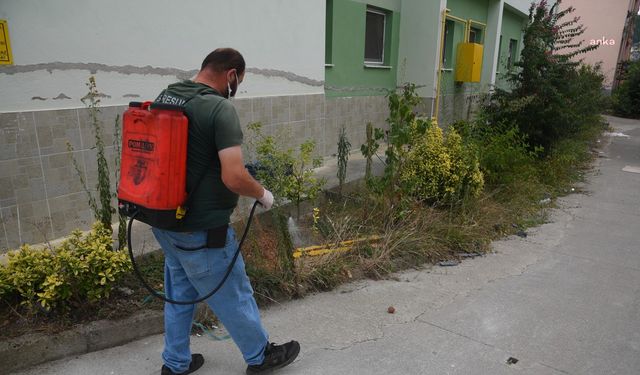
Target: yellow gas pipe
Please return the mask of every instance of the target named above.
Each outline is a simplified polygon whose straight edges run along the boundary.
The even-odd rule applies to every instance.
[[[486,31],[486,24],[472,19],[465,19],[458,17],[449,14],[450,10],[451,9],[445,8],[442,13],[442,19],[439,58],[438,68],[437,89],[434,114],[432,118],[433,123],[437,125],[438,123],[441,92],[441,85],[443,66],[443,58],[445,46],[444,47],[445,29],[447,19],[459,22],[465,25],[464,41],[466,44],[469,40],[470,29],[472,24],[476,24],[483,27],[483,31]],[[484,37],[484,32],[483,33],[483,39]]]
[[[458,17],[449,14],[450,10],[451,9],[445,8],[442,13],[441,35],[440,44],[440,49],[438,67],[437,89],[435,107],[434,115],[431,120],[436,124],[438,124],[439,111],[441,91],[441,85],[443,66],[444,45],[445,33],[445,29],[447,18],[464,24],[465,26],[465,43],[468,39],[468,34],[467,29],[468,25],[468,21]]]

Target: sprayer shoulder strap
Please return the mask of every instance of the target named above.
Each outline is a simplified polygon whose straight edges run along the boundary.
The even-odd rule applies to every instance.
[[[183,206],[184,206],[187,210],[190,205],[193,199],[193,196],[195,192],[200,185],[204,178],[207,172],[206,168],[198,177],[196,181],[196,182],[188,193],[185,201]],[[198,94],[188,99],[186,99],[188,100],[182,104],[183,108],[186,108],[187,103],[196,97],[200,96],[209,95],[216,95],[214,94]],[[213,112],[215,112],[215,110],[220,104],[219,102],[214,109]]]

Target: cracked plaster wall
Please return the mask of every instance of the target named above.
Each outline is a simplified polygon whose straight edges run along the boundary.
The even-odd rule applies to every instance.
[[[95,73],[99,90],[105,94],[103,105],[123,105],[133,98],[152,99],[167,84],[192,77],[207,53],[218,47],[231,46],[242,52],[247,62],[248,71],[238,97],[315,94],[324,92],[324,0],[280,0],[275,3],[257,0],[169,2],[116,0],[111,2],[64,0],[48,3],[25,0],[18,2],[5,2],[0,10],[0,18],[8,21],[14,60],[14,66],[0,66],[0,112],[13,112],[84,107],[80,101],[87,91],[85,84],[89,75]]]
[[[90,189],[96,185],[97,177],[93,132],[87,110],[83,108],[32,111],[0,113],[0,255],[8,249],[14,249],[23,243],[34,244],[56,239],[69,234],[74,228],[88,229],[94,220],[87,203],[87,199],[72,163],[72,156],[76,159]],[[369,122],[378,127],[383,127],[388,114],[385,96],[327,98],[322,94],[237,98],[232,101],[238,113],[247,141],[252,137],[246,126],[252,122],[261,122],[265,135],[273,135],[282,143],[282,147],[297,147],[306,139],[315,139],[317,156],[330,156],[336,153],[339,130],[343,126],[355,150],[365,140],[365,124]],[[114,170],[114,149],[113,145],[116,116],[125,110],[126,106],[102,106],[100,114],[105,134],[104,141],[107,146],[106,155],[110,162],[110,171]],[[245,148],[246,159],[250,161],[251,151]],[[74,152],[68,152],[67,142],[73,146]]]

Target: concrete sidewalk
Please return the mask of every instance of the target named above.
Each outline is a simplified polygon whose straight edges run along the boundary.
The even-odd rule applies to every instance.
[[[401,273],[386,281],[360,281],[342,286],[334,291],[275,306],[263,312],[264,322],[274,342],[298,339],[303,347],[299,359],[279,374],[513,374],[548,375],[565,374],[640,374],[640,205],[640,174],[632,168],[640,168],[640,122],[610,118],[612,125],[621,133],[606,140],[587,189],[590,194],[569,196],[559,202],[561,208],[554,211],[551,223],[532,230],[526,239],[515,237],[493,243],[495,253],[448,268],[437,267]],[[162,335],[157,335],[122,346],[46,364],[19,374],[85,375],[120,374],[159,374],[161,363]],[[211,341],[203,337],[192,337],[192,350],[205,354],[206,364],[195,374],[242,374],[246,367],[232,341]],[[386,313],[391,304],[397,309],[395,314]]]

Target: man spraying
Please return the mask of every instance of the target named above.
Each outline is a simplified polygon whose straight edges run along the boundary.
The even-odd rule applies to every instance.
[[[273,195],[251,176],[245,168],[241,147],[243,136],[237,114],[229,99],[235,95],[245,75],[245,60],[239,52],[230,48],[220,48],[210,53],[203,61],[201,69],[193,80],[169,85],[157,98],[156,102],[183,106],[189,121],[187,159],[187,191],[192,192],[190,208],[176,232],[153,227],[153,233],[165,253],[165,296],[173,300],[193,300],[205,294],[223,278],[238,246],[234,230],[229,226],[230,216],[237,204],[240,195],[256,198],[267,210],[273,205]],[[226,281],[217,293],[205,301],[224,325],[248,364],[246,374],[267,372],[290,364],[298,355],[301,346],[295,340],[278,346],[268,342],[268,335],[263,327],[241,254]],[[163,353],[162,375],[190,374],[202,366],[205,360],[201,354],[191,354],[189,341],[195,306],[164,303],[165,346]]]

